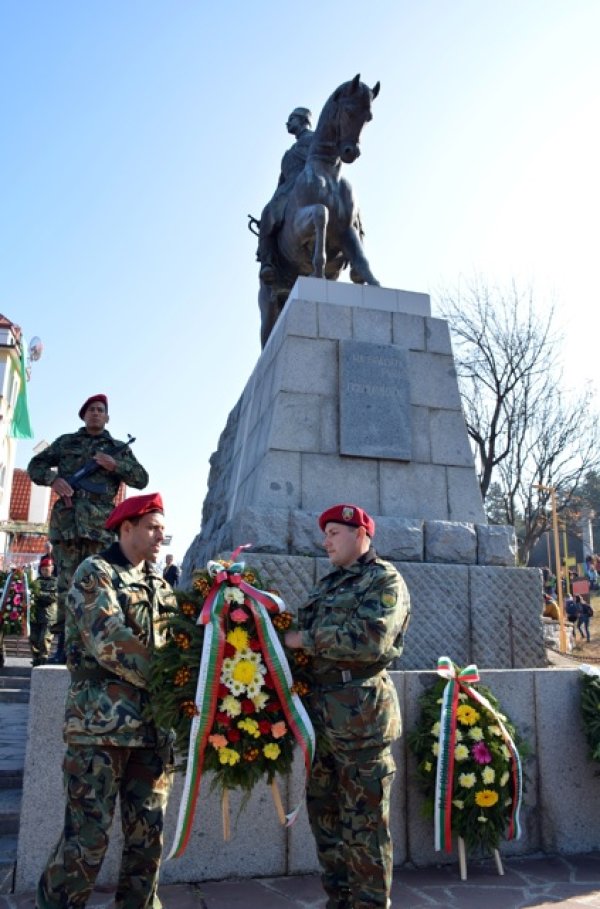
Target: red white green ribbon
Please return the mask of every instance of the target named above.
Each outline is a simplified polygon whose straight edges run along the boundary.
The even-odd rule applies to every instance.
[[[197,801],[199,795],[206,748],[214,721],[226,641],[225,621],[230,605],[225,600],[225,589],[235,585],[242,590],[248,599],[247,605],[254,619],[264,661],[272,679],[281,706],[289,727],[302,751],[307,775],[310,771],[315,749],[315,737],[312,724],[298,695],[290,692],[293,681],[286,656],[268,614],[288,611],[283,600],[274,594],[257,589],[242,579],[245,568],[244,562],[233,562],[227,569],[219,562],[210,561],[207,568],[214,582],[203,606],[198,622],[205,625],[205,629],[195,702],[198,713],[192,720],[186,774],[173,845],[167,859],[178,857],[185,851],[191,833]],[[296,818],[300,805],[287,818],[288,827]],[[231,557],[235,559],[243,547],[239,547]]]
[[[452,850],[451,837],[451,825],[454,773],[454,759],[456,740],[457,711],[459,696],[461,690],[483,707],[492,715],[501,732],[502,737],[511,757],[512,801],[507,839],[517,839],[521,837],[520,816],[523,794],[523,780],[521,760],[515,744],[500,716],[488,700],[469,684],[476,683],[480,680],[477,668],[473,663],[457,673],[451,660],[447,657],[439,657],[437,671],[440,676],[448,680],[443,693],[440,717],[440,728],[439,745],[434,802],[434,839],[436,852],[444,849],[448,852]]]

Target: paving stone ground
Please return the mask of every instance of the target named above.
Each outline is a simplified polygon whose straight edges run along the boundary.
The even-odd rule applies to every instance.
[[[395,874],[392,898],[392,909],[517,909],[600,909],[600,853],[586,855],[521,858],[505,860],[505,876],[498,877],[492,862],[470,863],[468,881],[460,882],[457,866],[450,866],[422,869],[398,869]],[[311,909],[324,909],[325,902],[317,876],[297,876],[238,881],[222,881],[161,887],[159,892],[165,909]],[[34,902],[32,893],[0,896],[0,909],[32,909]],[[113,909],[113,891],[96,891],[88,906],[92,909]]]

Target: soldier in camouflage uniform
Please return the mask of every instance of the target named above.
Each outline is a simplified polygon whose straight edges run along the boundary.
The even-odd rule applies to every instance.
[[[52,641],[52,636],[51,626],[56,622],[57,596],[57,578],[53,575],[54,565],[53,560],[46,556],[40,560],[40,575],[36,583],[36,590],[32,597],[32,607],[30,621],[30,632],[29,641],[33,658],[31,663],[34,667],[48,663]]]
[[[163,819],[170,785],[171,735],[157,728],[147,715],[147,689],[152,651],[162,640],[161,613],[176,606],[173,591],[154,568],[164,535],[161,497],[154,494],[128,498],[111,513],[105,528],[119,533],[119,542],[83,562],[76,571],[68,598],[66,626],[68,658],[71,682],[67,697],[64,736],[67,745],[63,768],[67,800],[64,831],[41,876],[36,895],[36,909],[69,909],[86,905],[106,852],[116,800],[119,795],[124,837],[124,845],[115,900],[116,909],[157,909],[162,905],[157,895],[158,872],[162,851]]]
[[[109,544],[114,537],[104,529],[104,523],[112,509],[121,482],[141,490],[148,484],[148,474],[124,443],[115,440],[105,428],[109,420],[107,397],[100,394],[87,398],[78,413],[85,425],[78,432],[62,435],[44,450],[32,458],[27,469],[31,479],[35,484],[49,486],[59,496],[52,509],[49,535],[57,568],[58,590],[58,615],[53,630],[59,634],[57,653],[54,662],[65,663],[64,632],[66,597],[75,570],[81,561]],[[66,480],[89,460],[96,460],[99,469],[90,479],[101,491],[89,491],[83,488],[73,489]]]
[[[387,909],[391,906],[392,846],[389,825],[390,796],[395,766],[390,744],[401,734],[401,720],[395,688],[385,669],[401,654],[410,611],[409,593],[401,576],[392,565],[378,558],[371,544],[376,524],[359,506],[341,504],[325,511],[319,519],[329,559],[335,567],[319,583],[298,615],[299,630],[286,633],[286,644],[292,648],[301,648],[312,657],[308,666],[310,690],[306,704],[317,734],[316,754],[307,792],[307,807],[322,870],[322,883],[328,896],[327,909]]]

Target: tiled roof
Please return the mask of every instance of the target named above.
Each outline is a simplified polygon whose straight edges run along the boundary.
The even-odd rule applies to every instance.
[[[26,471],[17,467],[14,471],[9,510],[9,519],[15,521],[28,521],[29,510],[31,495],[31,481]]]
[[[34,556],[39,554],[41,555],[44,551],[47,540],[46,536],[40,535],[36,536],[23,534],[16,534],[13,538],[10,545],[11,555],[17,553],[26,553]]]
[[[31,499],[31,489],[32,483],[25,469],[15,468],[13,475],[13,479],[9,512],[9,520],[14,521],[28,521],[30,503]],[[51,492],[46,520],[49,520],[51,510],[58,497],[54,492]]]

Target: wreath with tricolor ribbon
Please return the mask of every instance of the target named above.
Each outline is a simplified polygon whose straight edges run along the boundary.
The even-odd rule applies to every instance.
[[[282,642],[283,635],[295,621],[277,592],[262,589],[263,583],[255,570],[237,560],[242,546],[233,553],[231,561],[210,561],[206,570],[194,573],[191,591],[176,591],[178,610],[164,617],[161,637],[166,643],[155,651],[150,687],[152,717],[159,727],[175,729],[180,766],[186,774],[174,841],[169,857],[179,857],[184,851],[189,840],[203,775],[212,772],[212,785],[220,788],[225,806],[231,789],[250,791],[262,778],[272,785],[274,797],[282,823],[292,823],[298,808],[285,818],[275,783],[275,775],[290,773],[296,743],[301,749],[308,774],[314,754],[314,730],[299,695],[307,690],[304,682],[293,677]],[[303,653],[293,654],[294,676],[303,663]],[[224,836],[229,837],[228,810],[224,808]]]
[[[437,672],[440,677],[420,698],[421,716],[417,727],[409,736],[409,744],[418,761],[418,772],[426,797],[425,809],[434,819],[434,840],[436,850],[452,851],[452,834],[463,838],[468,851],[479,849],[488,853],[496,849],[501,839],[518,839],[521,834],[520,820],[524,783],[521,755],[525,749],[511,721],[501,712],[498,702],[489,689],[479,685],[479,672],[474,664],[460,670],[447,656],[438,660]]]
[[[12,569],[6,576],[0,597],[0,631],[6,636],[27,636],[29,632],[30,588],[27,572],[22,569]]]

